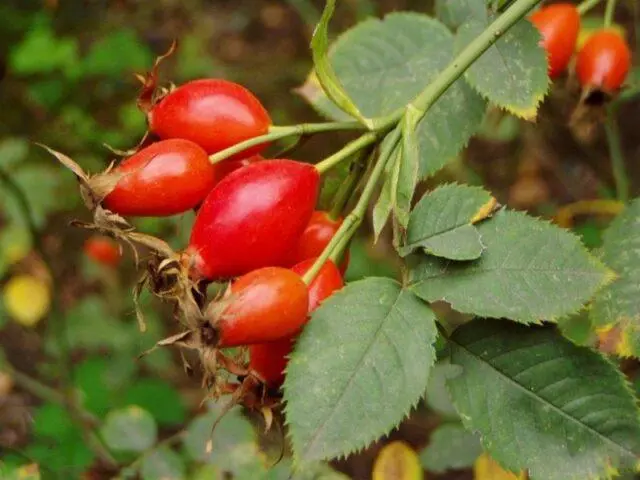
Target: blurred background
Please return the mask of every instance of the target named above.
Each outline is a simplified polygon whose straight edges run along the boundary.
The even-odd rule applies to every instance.
[[[129,251],[117,266],[92,258],[84,246],[91,233],[67,226],[71,219],[90,220],[78,196],[75,178],[33,142],[43,143],[70,156],[88,172],[101,172],[115,156],[106,146],[123,151],[135,146],[146,130],[145,116],[135,107],[139,84],[133,74],[147,71],[175,38],[180,42],[178,52],[161,66],[161,78],[178,84],[198,77],[222,77],[244,84],[261,99],[277,125],[317,121],[321,119],[294,91],[305,79],[311,67],[309,39],[324,3],[316,0],[269,1],[265,0],[161,0],[153,3],[131,0],[3,0],[0,4],[0,364],[0,478],[34,478],[38,468],[42,478],[111,478],[90,432],[95,427],[104,435],[129,440],[116,460],[140,469],[143,478],[288,478],[287,460],[271,471],[264,466],[276,461],[283,439],[277,431],[266,436],[259,433],[261,418],[233,411],[218,428],[213,456],[202,451],[210,423],[220,407],[201,408],[202,393],[198,379],[187,377],[174,351],[160,350],[138,361],[137,355],[174,331],[169,310],[145,295],[141,302],[150,331],[142,335],[138,330],[130,294],[137,277]],[[612,199],[613,182],[605,133],[598,117],[578,126],[570,121],[580,94],[572,78],[563,78],[555,84],[535,123],[525,123],[501,112],[489,112],[483,130],[463,154],[429,184],[449,179],[486,186],[502,204],[552,218],[561,207],[583,199]],[[394,439],[404,441],[394,454],[400,463],[409,450],[419,453],[422,467],[435,479],[473,479],[471,466],[479,453],[477,440],[456,429],[456,418],[443,392],[444,373],[436,375],[425,404],[391,435],[364,452],[309,473],[309,478],[334,478],[339,470],[351,478],[368,479],[379,450]],[[331,26],[335,34],[366,18],[404,9],[432,12],[432,2],[405,0],[342,0]],[[372,248],[365,230],[352,246],[348,281],[371,275],[398,275],[386,238]],[[621,143],[635,196],[640,186],[640,104],[633,99],[618,110]],[[186,243],[192,218],[188,215],[167,219],[144,219],[133,222],[142,231],[165,238],[176,250]],[[350,136],[334,133],[311,140],[294,153],[297,159],[315,162],[342,146]],[[596,248],[609,215],[582,215],[569,222],[589,247]],[[637,20],[635,1],[620,2],[616,18],[635,45]],[[597,341],[587,324],[566,325],[568,334],[583,344]],[[453,427],[435,442],[430,433],[449,421]],[[70,410],[63,384],[78,394]],[[637,69],[632,72],[632,83],[640,79]],[[167,440],[160,448],[151,448],[158,440]]]

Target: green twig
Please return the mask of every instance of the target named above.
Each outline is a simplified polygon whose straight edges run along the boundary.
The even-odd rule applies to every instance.
[[[303,277],[306,284],[310,284],[316,276],[324,264],[329,258],[337,260],[362,221],[369,202],[375,190],[376,186],[384,171],[386,165],[400,139],[401,133],[400,129],[396,129],[389,135],[393,136],[385,144],[385,148],[381,152],[359,199],[353,210],[346,216],[342,224],[336,233],[322,253]]]
[[[581,16],[584,15],[601,2],[603,0],[584,0],[584,1],[580,3],[577,7],[578,12]]]
[[[433,82],[408,105],[406,109],[414,109],[420,112],[422,117],[429,109],[464,72],[506,32],[542,0],[518,0],[493,22],[477,37],[459,53],[457,57],[439,74]],[[400,120],[398,116],[394,123]]]
[[[364,128],[360,123],[353,121],[349,122],[330,122],[322,123],[302,124],[290,126],[272,126],[267,134],[256,137],[246,140],[214,154],[209,157],[210,162],[215,164],[232,156],[255,146],[292,136],[300,136],[332,131],[353,130],[363,130]]]
[[[617,109],[613,106],[607,109],[607,115],[605,121],[605,129],[614,179],[616,188],[616,198],[621,202],[626,203],[629,198],[629,179],[626,170],[620,135],[617,120]]]
[[[352,195],[353,192],[362,175],[364,166],[363,162],[365,156],[368,156],[368,152],[364,152],[363,154],[359,155],[352,163],[348,174],[338,189],[334,197],[332,207],[329,213],[329,217],[335,220],[341,217],[344,209]]]
[[[375,132],[370,132],[361,136],[348,144],[342,149],[315,165],[316,168],[321,175],[344,160],[350,157],[366,147],[377,141],[379,134]]]
[[[604,27],[607,28],[611,26],[613,22],[613,17],[614,17],[617,0],[607,0],[607,2],[604,17]]]

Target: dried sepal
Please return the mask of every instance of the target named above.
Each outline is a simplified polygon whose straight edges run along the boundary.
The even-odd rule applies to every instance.
[[[142,85],[137,101],[138,108],[145,113],[147,113],[159,99],[163,94],[163,92],[158,90],[158,72],[160,64],[167,58],[171,56],[177,49],[177,41],[174,40],[167,51],[164,54],[157,57],[151,70],[143,75],[139,74],[135,74],[135,76]]]

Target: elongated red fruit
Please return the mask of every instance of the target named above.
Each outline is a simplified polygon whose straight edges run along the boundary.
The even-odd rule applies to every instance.
[[[189,246],[183,255],[183,261],[191,267],[190,273],[193,279],[223,279],[235,277],[265,266],[286,266],[290,254],[311,216],[317,199],[320,175],[312,165],[290,160],[277,159],[260,161],[234,171],[222,180],[210,193],[201,206],[192,229]]]
[[[174,139],[157,142],[143,149],[126,159],[113,170],[114,173],[123,173],[114,190],[107,195],[103,202],[106,208],[116,213],[127,216],[169,216],[187,211],[198,205],[213,188],[218,180],[215,166],[209,162],[206,152],[196,144],[187,140]]]
[[[296,264],[308,259],[320,256],[322,252],[329,243],[342,224],[343,218],[332,219],[327,211],[314,211],[308,224],[302,234],[296,248],[294,249],[291,260],[291,264]],[[347,250],[340,265],[340,271],[344,274],[348,266],[349,260],[349,253]]]
[[[277,389],[284,383],[285,369],[297,335],[268,343],[253,344],[249,347],[250,371],[269,387]],[[344,286],[343,281],[337,266],[329,259],[323,266],[309,287],[309,314],[319,306],[322,301]],[[313,264],[315,257],[295,265],[292,270],[302,276]]]
[[[308,288],[299,275],[291,270],[279,267],[267,267],[250,272],[233,282],[222,300],[223,309],[208,320],[219,333],[219,348],[273,341],[289,337],[298,331],[307,320],[308,304]]]
[[[215,153],[248,139],[267,133],[271,121],[269,115],[260,102],[250,91],[238,84],[222,79],[200,79],[183,84],[161,99],[148,113],[150,130],[162,138],[182,138],[190,140],[198,144],[210,154]],[[242,153],[240,158],[260,153],[267,145],[262,144]]]
[[[602,30],[590,36],[578,54],[576,66],[576,72],[581,85],[585,88],[595,88],[604,90],[610,93],[617,91],[625,81],[630,67],[631,59],[631,52],[627,43],[620,33],[613,30]]]
[[[575,5],[568,3],[556,3],[540,9],[531,15],[530,19],[540,32],[542,36],[541,45],[547,53],[549,77],[556,79],[567,67],[574,52],[580,28],[580,15]]]
[[[110,238],[102,236],[95,235],[86,240],[83,248],[86,255],[95,262],[110,267],[116,267],[119,263],[121,259],[121,253],[118,244]]]

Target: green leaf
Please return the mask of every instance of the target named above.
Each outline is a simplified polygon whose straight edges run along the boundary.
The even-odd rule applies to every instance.
[[[34,411],[33,422],[33,429],[34,439],[24,451],[27,456],[42,465],[46,465],[48,470],[60,473],[64,472],[69,476],[74,477],[71,472],[79,473],[93,462],[94,454],[87,446],[82,434],[77,425],[73,422],[66,409],[58,405],[45,404]]]
[[[606,282],[611,273],[596,259],[589,255],[575,235],[551,224],[519,212],[502,210],[489,219],[476,225],[486,249],[480,259],[470,262],[454,262],[430,256],[411,256],[410,289],[423,299],[430,302],[442,300],[449,302],[453,308],[461,312],[496,318],[505,317],[523,323],[535,323],[542,320],[555,321],[558,317],[575,312]]]
[[[336,0],[327,0],[319,23],[316,25],[312,39],[311,44],[315,75],[325,93],[342,111],[359,120],[363,123],[367,123],[367,121],[347,93],[341,83],[329,59],[328,50],[329,50],[328,31],[328,26],[335,8]]]
[[[315,312],[300,337],[289,362],[285,384],[286,415],[295,456],[304,461],[320,460],[348,454],[364,447],[399,423],[424,393],[434,356],[433,343],[436,337],[435,317],[432,311],[416,297],[391,279],[370,278],[352,283],[328,299]],[[368,414],[362,415],[364,405]]]
[[[186,469],[183,459],[176,453],[168,447],[160,447],[144,457],[140,471],[143,480],[181,480],[186,478]]]
[[[362,22],[341,36],[333,43],[330,54],[331,62],[345,90],[365,116],[371,118],[386,115],[404,107],[422,91],[453,58],[453,37],[446,27],[430,17],[414,13],[391,13],[382,20],[372,19]],[[434,173],[444,166],[446,162],[456,156],[481,124],[485,108],[485,101],[461,78],[432,106],[428,113],[419,123],[417,132],[420,160],[419,174],[421,178]],[[297,91],[322,114],[343,121],[344,117],[319,89],[311,76],[305,85]]]
[[[616,350],[620,355],[640,357],[640,298],[638,294],[638,286],[640,282],[640,199],[634,199],[617,218],[616,217],[605,232],[603,237],[602,260],[617,273],[617,278],[597,295],[590,313],[590,317],[596,326],[616,326],[620,331],[621,341]]]
[[[109,448],[118,451],[142,452],[152,447],[155,443],[157,439],[157,426],[152,414],[134,405],[117,410],[111,411],[106,417],[101,430],[102,437]]]
[[[21,75],[28,75],[40,73],[51,73],[57,70],[71,71],[78,61],[78,47],[76,39],[71,37],[57,38],[49,22],[38,22],[26,31],[26,35],[21,42],[10,50],[9,63],[11,70],[15,73]]]
[[[212,406],[211,411],[198,417],[189,424],[184,441],[185,452],[194,460],[214,464],[220,470],[235,474],[245,468],[253,466],[259,450],[256,441],[255,432],[252,425],[241,413],[241,408],[234,408],[224,415],[214,432],[212,439],[213,447],[211,454],[206,452],[206,445],[210,438],[212,425],[222,411],[223,400]]]
[[[465,78],[477,91],[491,102],[520,117],[528,119],[535,117],[539,104],[548,90],[549,80],[547,73],[547,63],[545,51],[538,45],[540,41],[540,33],[527,19],[523,19],[513,26],[466,71]],[[475,16],[459,28],[456,38],[456,50],[460,51],[468,45],[495,20],[495,16],[489,14],[482,18]]]
[[[124,74],[129,74],[146,69],[153,62],[153,55],[132,29],[124,27],[114,31],[92,44],[87,56],[83,59],[81,68],[85,75],[103,75],[115,77]]]
[[[529,470],[531,480],[580,480],[598,478],[614,468],[629,468],[635,465],[640,454],[640,427],[639,412],[632,394],[621,373],[599,353],[573,344],[552,328],[524,326],[505,321],[480,319],[469,323],[455,331],[450,340],[452,363],[462,366],[462,373],[448,381],[452,397],[465,425],[481,434],[483,446],[494,459],[511,471]]]
[[[419,147],[415,129],[417,125],[412,119],[408,112],[404,116],[402,132],[402,145],[400,149],[400,157],[396,166],[397,173],[394,174],[395,183],[395,187],[392,191],[395,217],[403,228],[406,228],[409,222],[409,217],[412,205],[412,201],[418,181],[419,171]]]
[[[377,243],[380,235],[385,226],[394,207],[395,195],[395,191],[398,186],[398,176],[397,172],[401,161],[402,151],[401,147],[397,146],[394,135],[392,134],[386,136],[381,145],[379,157],[388,157],[387,163],[385,167],[385,179],[382,186],[380,194],[373,208],[373,216],[374,243]]]
[[[406,245],[400,249],[400,255],[405,256],[418,249],[422,249],[427,254],[454,260],[472,260],[480,257],[484,249],[479,232],[472,224],[485,219],[494,209],[497,201],[487,192],[481,188],[454,184],[448,184],[437,188],[423,197],[417,204],[412,212],[407,231]]]
[[[7,169],[14,167],[26,159],[29,151],[29,145],[26,139],[19,137],[9,137],[0,141],[0,168],[9,170]]]
[[[455,419],[459,418],[457,411],[453,405],[450,395],[446,386],[447,379],[452,377],[460,373],[460,368],[447,362],[441,361],[434,365],[431,371],[425,397],[427,403],[429,407],[440,415],[446,418]]]
[[[182,398],[175,387],[166,382],[159,379],[151,378],[145,378],[138,380],[126,390],[123,396],[125,404],[134,404],[139,406],[149,412],[161,426],[175,426],[185,422],[187,414],[186,407]]]
[[[451,469],[465,469],[473,466],[476,459],[483,451],[478,436],[467,430],[460,424],[456,423],[442,424],[434,431],[432,432],[428,446],[421,452],[420,456],[421,462],[424,468],[430,471],[438,473],[444,472]]]
[[[435,9],[436,17],[446,25],[453,29],[457,28],[470,18],[482,18],[486,16],[486,8],[484,0],[436,0],[435,5]]]

